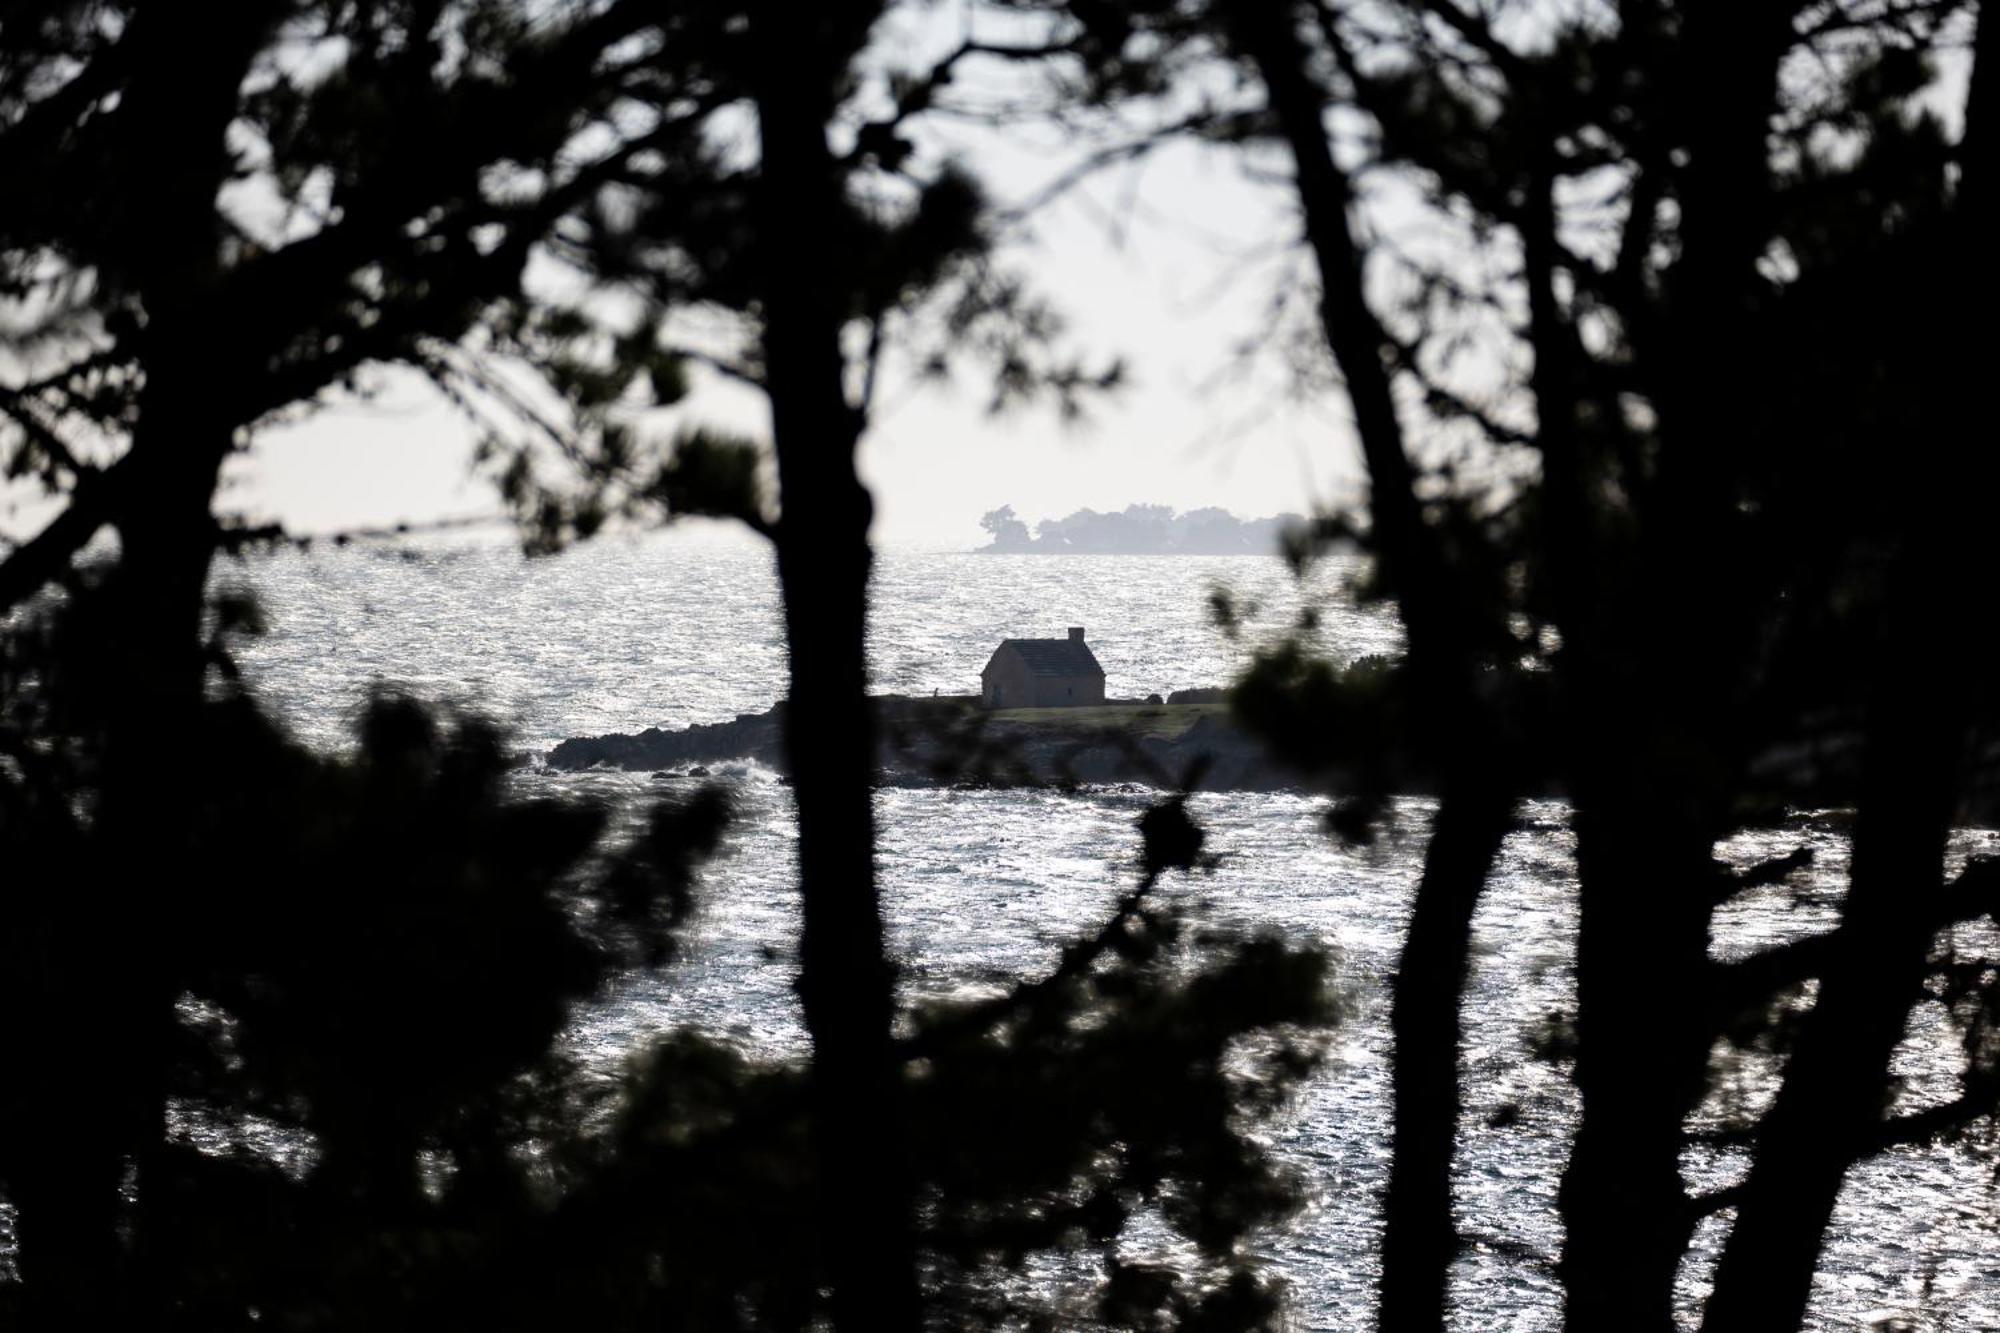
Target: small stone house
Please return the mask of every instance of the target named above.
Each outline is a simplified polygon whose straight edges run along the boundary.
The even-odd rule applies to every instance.
[[[983,704],[988,709],[1101,705],[1105,700],[1105,674],[1085,641],[1085,629],[1071,626],[1065,639],[1004,639],[981,674]]]

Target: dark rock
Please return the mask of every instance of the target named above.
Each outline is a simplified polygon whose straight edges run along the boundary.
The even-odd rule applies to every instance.
[[[1057,714],[1029,720],[986,713],[975,696],[924,697],[880,696],[872,700],[879,726],[878,776],[883,785],[924,787],[952,785],[1004,786],[1137,784],[1169,790],[1190,782],[1205,790],[1274,790],[1315,786],[1277,762],[1262,744],[1211,710],[1194,713],[1177,732],[1173,702],[1135,707],[1127,720],[1082,722]],[[564,741],[547,755],[550,768],[672,769],[706,777],[711,762],[748,759],[783,772],[780,707],[761,714],[743,714],[730,722]]]

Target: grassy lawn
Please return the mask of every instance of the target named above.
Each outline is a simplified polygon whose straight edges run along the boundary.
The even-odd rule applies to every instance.
[[[995,710],[989,715],[995,724],[1080,731],[1116,729],[1143,736],[1178,736],[1203,716],[1227,716],[1228,704],[1218,703],[1172,705],[1120,705],[1010,709]]]

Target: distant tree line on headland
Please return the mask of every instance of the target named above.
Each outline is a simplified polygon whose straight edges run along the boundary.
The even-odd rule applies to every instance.
[[[1044,519],[1031,530],[1009,505],[986,513],[979,522],[992,539],[977,552],[992,554],[1182,554],[1189,555],[1278,554],[1286,533],[1304,526],[1304,516],[1289,513],[1261,519],[1241,519],[1221,507],[1205,507],[1178,513],[1168,505],[1134,503],[1121,511],[1101,512],[1084,507],[1063,518]]]

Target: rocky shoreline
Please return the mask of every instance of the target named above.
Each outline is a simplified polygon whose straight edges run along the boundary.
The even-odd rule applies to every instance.
[[[1139,785],[1162,790],[1347,792],[1359,789],[1358,773],[1330,769],[1309,777],[1285,763],[1231,718],[1222,690],[1189,690],[1160,701],[1119,701],[1096,707],[987,711],[975,696],[914,697],[889,695],[872,698],[878,721],[877,782],[886,787],[1053,787]],[[543,761],[553,771],[604,769],[704,776],[709,765],[750,761],[783,773],[782,703],[760,713],[741,714],[732,721],[566,740],[549,750]],[[1859,745],[1832,745],[1772,747],[1753,766],[1766,784],[1764,808],[1740,812],[1753,823],[1776,824],[1803,810],[1838,819],[1853,805]],[[2000,828],[2000,747],[1982,754],[1956,820],[1967,827]],[[1393,789],[1414,794],[1433,790],[1423,773],[1396,774]],[[1547,784],[1532,784],[1529,795],[1559,797]]]
[[[1165,702],[1113,702],[1100,707],[987,711],[975,696],[913,697],[889,695],[872,698],[878,725],[878,780],[886,786],[1058,786],[1115,784],[1221,791],[1306,789],[1316,786],[1279,762],[1259,741],[1232,722],[1220,691],[1186,691]],[[566,740],[547,752],[548,768],[571,771],[600,768],[640,771],[684,770],[726,761],[750,761],[783,771],[781,730],[784,703],[762,713],[739,714],[733,721]]]

